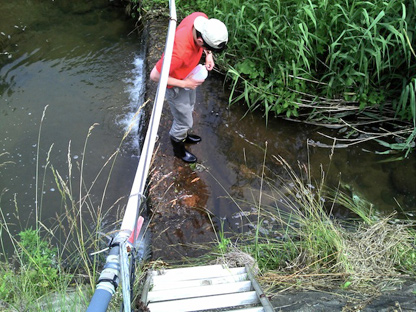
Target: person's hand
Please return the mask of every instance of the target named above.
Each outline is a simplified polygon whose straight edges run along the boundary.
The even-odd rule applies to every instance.
[[[184,88],[193,89],[197,88],[200,85],[205,81],[202,81],[193,79],[193,76],[195,75],[190,75],[190,76],[183,80],[184,84]]]
[[[208,71],[211,71],[213,69],[215,65],[212,53],[207,53],[209,54],[206,54],[205,62],[205,66]]]

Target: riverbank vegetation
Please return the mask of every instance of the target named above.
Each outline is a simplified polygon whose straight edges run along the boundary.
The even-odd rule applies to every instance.
[[[15,212],[8,212],[6,216],[2,209],[2,197],[7,190],[0,192],[0,311],[77,311],[86,310],[93,293],[107,253],[109,239],[108,235],[112,234],[121,218],[116,208],[118,201],[110,207],[103,206],[112,169],[121,150],[119,145],[92,179],[84,177],[84,164],[88,141],[96,125],[91,126],[86,137],[81,158],[75,160],[71,152],[71,141],[68,145],[67,162],[68,166],[66,173],[56,170],[50,157],[54,145],[50,146],[45,159],[41,159],[42,129],[47,107],[45,107],[40,124],[37,146],[35,188],[35,207],[32,216],[22,224],[26,217],[20,216],[18,197],[14,197]],[[55,218],[43,219],[43,211],[48,208],[44,198],[44,183],[51,175],[55,182],[54,186],[59,193],[61,199],[60,206],[55,208]],[[94,186],[100,178],[107,182],[100,198],[94,197]],[[108,311],[118,311],[120,306],[120,296],[115,296]],[[126,139],[136,120],[141,107],[132,119],[130,127],[121,140],[120,145]],[[7,166],[10,162],[0,160],[0,166]],[[91,181],[89,185],[86,180]]]
[[[415,17],[414,2],[400,5],[398,1],[392,1],[379,12],[374,8],[384,3],[351,2],[351,7],[343,7],[344,3],[331,4],[331,15],[325,15],[322,7],[309,2],[278,6],[279,2],[265,1],[252,4],[246,1],[177,1],[183,15],[197,8],[226,21],[232,38],[227,52],[218,59],[232,83],[231,103],[245,100],[250,110],[262,109],[267,120],[275,115],[282,114],[289,118],[299,117],[308,122],[321,123],[334,122],[349,129],[347,140],[352,143],[375,137],[390,150],[409,151],[414,144],[415,130],[406,126],[415,122],[415,99],[414,34],[408,27]],[[415,276],[416,234],[411,222],[377,214],[376,208],[364,200],[326,187],[324,173],[320,181],[312,181],[307,165],[292,169],[282,158],[276,157],[274,161],[287,169],[285,177],[275,175],[264,166],[265,172],[259,178],[262,184],[260,195],[251,204],[233,199],[242,211],[247,211],[245,204],[255,208],[254,213],[245,216],[254,230],[235,236],[219,232],[217,254],[224,258],[237,248],[251,255],[259,265],[261,280],[272,288],[325,287],[336,285],[341,288],[366,290],[381,289],[388,284],[399,282],[404,278]],[[37,167],[37,191],[36,221],[33,229],[24,229],[17,235],[5,215],[0,218],[1,252],[5,255],[4,241],[9,237],[14,251],[11,260],[5,258],[0,265],[0,309],[8,311],[56,311],[56,302],[67,310],[79,311],[85,308],[94,289],[104,254],[90,255],[108,245],[100,232],[110,232],[114,225],[102,223],[108,218],[103,210],[104,191],[101,203],[96,205],[90,197],[92,186],[86,186],[81,169],[78,183],[66,178],[74,175],[69,144],[68,149],[68,172],[63,174],[54,169],[49,158]],[[46,226],[41,216],[42,180],[48,170],[53,172],[62,200],[62,213],[51,226]],[[396,138],[392,144],[383,133],[370,134],[365,130],[369,123],[376,125],[380,120],[380,115],[389,136]],[[333,217],[335,209],[348,209],[353,217],[347,223]],[[117,156],[116,151],[104,165],[111,168]],[[384,22],[394,13],[398,21]],[[388,37],[376,36],[381,28]],[[328,26],[319,25],[322,20],[329,20]],[[349,28],[336,34],[342,25]],[[91,184],[103,173],[99,172]],[[358,20],[360,27],[351,22]],[[78,164],[82,169],[84,159]],[[0,167],[8,164],[0,161]],[[71,290],[75,296],[67,296]],[[86,145],[93,126],[87,136]]]
[[[415,145],[416,129],[416,29],[416,2],[399,0],[387,1],[291,1],[287,2],[264,0],[255,2],[242,0],[224,1],[211,0],[203,1],[195,0],[189,1],[177,0],[176,5],[180,19],[193,11],[202,11],[225,22],[229,29],[230,37],[227,51],[217,59],[217,63],[227,76],[231,91],[230,104],[244,102],[250,111],[262,110],[267,124],[273,117],[278,116],[319,125],[342,129],[337,139],[340,147],[346,147],[373,139],[381,145],[379,153],[408,155]],[[161,1],[155,0],[144,3],[147,11],[161,5]]]
[[[300,164],[298,168],[292,168],[283,158],[273,156],[273,161],[283,167],[285,173],[278,175],[264,167],[260,177],[253,173],[261,182],[261,190],[252,190],[252,201],[247,202],[231,198],[241,211],[242,221],[247,230],[239,233],[218,234],[218,255],[227,263],[238,260],[238,250],[250,255],[258,266],[259,278],[271,293],[290,289],[351,290],[370,295],[389,288],[398,286],[415,276],[416,251],[415,247],[416,239],[415,223],[411,220],[399,220],[395,213],[383,215],[370,203],[356,195],[347,194],[344,190],[327,188],[326,174],[323,168],[329,168],[329,164],[322,166],[322,174],[320,180],[312,180],[311,169],[308,165]],[[340,214],[348,217],[337,217]]]
[[[388,287],[396,286],[415,276],[416,248],[416,231],[411,220],[398,220],[394,215],[384,216],[377,212],[377,207],[361,198],[344,193],[341,189],[329,189],[326,185],[324,168],[320,180],[312,180],[309,166],[302,164],[293,169],[283,158],[273,156],[273,161],[285,170],[284,174],[276,174],[264,165],[260,174],[250,173],[260,181],[260,190],[252,190],[252,201],[248,202],[229,197],[241,210],[242,225],[246,230],[240,233],[225,233],[220,229],[217,234],[218,240],[216,244],[207,246],[207,257],[183,260],[192,263],[207,263],[216,258],[217,263],[238,264],[248,264],[256,266],[258,277],[269,294],[290,289],[345,289],[371,295]],[[55,227],[46,227],[44,221],[39,219],[36,228],[23,230],[16,236],[3,214],[1,215],[2,251],[5,255],[3,241],[6,236],[10,237],[14,250],[11,260],[4,259],[0,266],[0,307],[6,311],[56,311],[60,307],[67,311],[85,310],[92,295],[105,254],[91,254],[107,246],[100,231],[111,231],[101,222],[109,217],[102,216],[93,226],[82,226],[86,221],[97,217],[95,209],[87,209],[88,213],[81,216],[79,202],[87,202],[69,195],[70,183],[64,182],[58,172],[54,170],[64,205],[68,205]],[[348,211],[349,219],[335,218],[336,211]],[[110,309],[116,311],[120,303],[120,296],[116,295]],[[138,267],[135,289],[139,287],[140,275],[144,270]],[[158,266],[158,261],[154,261],[144,266]]]

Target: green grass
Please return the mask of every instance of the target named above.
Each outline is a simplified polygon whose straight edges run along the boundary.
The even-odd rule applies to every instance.
[[[40,237],[40,232],[30,229],[19,232],[19,238],[14,238],[13,243],[16,248],[12,262],[5,262],[0,265],[0,274],[1,278],[0,287],[0,303],[5,307],[19,311],[36,311],[41,310],[52,311],[52,307],[46,308],[52,304],[47,298],[51,294],[62,297],[61,305],[66,305],[70,306],[74,304],[64,295],[70,290],[73,292],[80,288],[82,284],[82,279],[75,279],[72,273],[63,271],[63,265],[57,257],[58,253],[56,247],[51,246],[51,243]],[[86,296],[80,293],[77,297],[81,298]],[[85,306],[85,301],[78,303]]]
[[[363,117],[363,112],[371,111],[371,122],[380,121],[380,116],[395,118],[394,125],[400,126],[402,120],[408,124],[404,135],[395,137],[401,142],[385,139],[382,145],[391,152],[406,151],[406,158],[414,146],[415,138],[416,102],[415,97],[416,61],[416,2],[399,0],[386,1],[338,0],[293,0],[284,2],[272,0],[251,1],[237,0],[225,1],[177,0],[176,4],[179,20],[194,11],[202,11],[225,22],[229,30],[229,43],[226,52],[216,57],[216,63],[226,75],[231,91],[229,100],[230,104],[244,102],[250,111],[259,110],[264,114],[267,124],[272,117],[281,116],[326,124],[348,119],[353,120],[358,116]],[[149,1],[153,5],[158,5],[159,1]]]

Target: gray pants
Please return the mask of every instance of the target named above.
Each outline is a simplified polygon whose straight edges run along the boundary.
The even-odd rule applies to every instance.
[[[196,100],[196,90],[188,90],[178,87],[174,87],[167,89],[166,94],[166,99],[169,104],[171,112],[173,116],[173,123],[169,133],[171,137],[173,137],[178,140],[183,140],[186,138],[188,131],[193,125],[193,118],[192,114]]]

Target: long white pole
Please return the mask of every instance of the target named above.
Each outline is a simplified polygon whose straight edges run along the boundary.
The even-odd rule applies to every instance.
[[[175,0],[169,0],[170,10],[170,19],[164,54],[164,59],[159,83],[154,103],[154,105],[141,155],[125,213],[121,227],[121,233],[124,233],[127,238],[133,230],[137,217],[136,212],[144,196],[144,191],[146,184],[150,164],[153,154],[157,133],[159,126],[165,96],[171,61],[177,18],[176,13]]]
[[[145,197],[144,192],[146,185],[147,178],[153,153],[163,107],[170,67],[177,21],[175,1],[169,0],[170,12],[170,19],[164,54],[164,58],[161,75],[146,136],[139,162],[120,230],[114,240],[119,245],[112,248],[106,262],[105,267],[100,276],[96,290],[90,302],[87,312],[105,312],[119,282],[119,274],[123,280],[127,273],[125,266],[120,264],[120,254],[124,253],[119,248],[125,248],[126,242],[134,230],[138,216],[138,210],[141,203]]]

